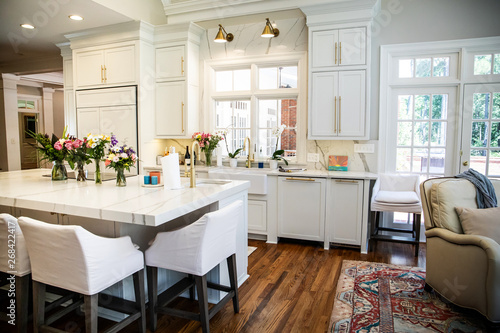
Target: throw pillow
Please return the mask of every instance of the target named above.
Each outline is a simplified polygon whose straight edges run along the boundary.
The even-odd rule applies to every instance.
[[[486,236],[494,240],[500,244],[500,207],[482,209],[458,207],[454,207],[458,215],[465,234]]]

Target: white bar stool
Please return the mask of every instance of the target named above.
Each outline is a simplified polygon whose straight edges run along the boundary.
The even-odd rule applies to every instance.
[[[415,245],[415,256],[418,256],[419,247],[421,216],[422,208],[419,191],[420,179],[419,175],[381,174],[374,185],[371,202],[371,211],[375,211],[375,224],[372,228],[370,239],[371,240],[407,243]],[[413,214],[413,224],[411,230],[399,228],[380,227],[380,218],[381,212],[404,212]],[[409,237],[386,235],[379,235],[379,231],[410,233]]]
[[[16,288],[15,299],[16,303],[15,320],[17,332],[27,332],[29,293],[29,285],[31,270],[30,261],[23,234],[19,226],[16,218],[8,214],[0,214],[0,272],[4,272],[6,276],[11,275],[15,275],[15,290]],[[7,312],[0,314],[0,318],[5,321],[11,320]]]
[[[155,332],[157,324],[157,313],[167,314],[192,320],[200,321],[204,333],[209,332],[209,321],[228,301],[232,299],[235,314],[239,312],[238,286],[236,264],[236,219],[242,214],[243,206],[242,201],[237,201],[219,210],[208,213],[195,222],[183,228],[172,231],[158,233],[151,246],[145,253],[148,281],[148,287],[150,318],[150,329]],[[197,314],[182,310],[166,307],[170,302],[189,288],[192,299],[194,286],[196,284],[200,313]],[[158,267],[188,274],[188,276],[158,296],[157,271]],[[230,282],[230,287],[208,282],[206,274],[224,260],[227,260]],[[227,292],[227,295],[209,310],[208,306],[207,287]]]
[[[135,294],[135,302],[123,300],[117,300],[114,296],[104,307],[130,315],[107,331],[116,332],[139,318],[139,332],[146,333],[145,310],[144,269],[143,253],[135,248],[129,237],[111,238],[106,238],[95,235],[79,226],[50,224],[25,217],[20,217],[18,221],[25,237],[31,263],[33,283],[33,312],[34,332],[57,332],[58,330],[48,326],[44,314],[46,284],[79,293],[84,295],[85,323],[87,333],[97,333],[98,293],[133,274]],[[117,301],[125,305],[127,309],[116,305]],[[60,315],[68,313],[70,309]]]

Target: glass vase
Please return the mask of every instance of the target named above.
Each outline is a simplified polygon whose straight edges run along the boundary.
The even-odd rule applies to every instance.
[[[205,162],[207,167],[213,166],[212,165],[212,156],[213,150],[207,150],[203,153],[205,153]]]
[[[102,184],[101,172],[100,167],[100,161],[99,159],[95,159],[95,175],[94,173],[95,184]]]
[[[67,180],[67,171],[63,161],[53,161],[53,165],[51,173],[51,179],[55,181],[63,180]]]
[[[84,163],[82,162],[77,162],[76,169],[76,180],[79,181],[85,182],[87,180],[86,171],[84,168]]]
[[[126,178],[124,172],[124,168],[116,168],[117,175],[116,176],[116,186],[121,187],[127,186],[126,185]]]

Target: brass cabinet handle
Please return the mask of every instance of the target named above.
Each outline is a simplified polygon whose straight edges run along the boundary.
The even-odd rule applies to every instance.
[[[337,64],[337,42],[335,42],[335,64]]]
[[[291,177],[287,177],[286,180],[290,180],[294,181],[292,180],[303,181],[314,182],[315,180],[316,179],[308,178],[303,178]]]
[[[341,63],[341,42],[339,42],[339,66]]]
[[[181,75],[184,75],[184,59],[185,58],[181,57]]]
[[[103,73],[104,69],[102,65],[101,66],[101,83],[104,83]]]
[[[107,69],[105,65],[104,68],[104,83],[107,83]]]
[[[181,117],[182,129],[182,133],[184,133],[184,104],[185,103],[181,102]]]
[[[336,120],[337,114],[337,98],[335,95],[334,102],[334,133],[336,133],[337,129],[337,124]]]
[[[341,96],[339,96],[339,131],[338,131],[340,135],[341,131]]]
[[[343,180],[337,179],[336,182],[339,183],[358,183],[358,181],[356,180]]]

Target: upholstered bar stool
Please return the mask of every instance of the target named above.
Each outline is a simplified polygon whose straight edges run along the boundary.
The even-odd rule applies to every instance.
[[[158,233],[151,246],[145,252],[148,280],[148,287],[150,318],[150,329],[155,332],[157,324],[157,313],[167,314],[201,322],[202,332],[209,332],[209,321],[228,301],[232,299],[235,314],[239,312],[238,286],[236,264],[236,220],[242,212],[243,207],[241,201],[237,201],[219,210],[208,213],[195,222],[183,228],[172,231]],[[189,288],[192,292],[193,285],[196,285],[200,313],[197,314],[173,308],[168,308],[168,304]],[[188,276],[158,296],[157,275],[157,268],[163,268],[188,274]],[[229,273],[230,287],[207,282],[207,273],[224,260],[227,260]],[[209,310],[208,306],[207,287],[227,292],[227,295]]]
[[[16,218],[8,214],[0,214],[0,270],[7,279],[9,276],[15,276],[15,298],[16,304],[15,315],[17,332],[27,332],[30,275],[31,271],[30,262],[25,242],[24,236],[19,226]],[[5,321],[11,320],[7,313],[1,313],[0,318]]]
[[[371,203],[371,211],[375,211],[375,219],[370,238],[370,240],[385,241],[408,243],[415,245],[415,256],[418,256],[420,233],[420,225],[422,208],[420,199],[419,188],[420,180],[419,175],[381,174],[374,185]],[[380,227],[381,212],[401,212],[413,214],[413,223],[412,230],[397,228]],[[383,231],[407,233],[412,235],[408,237],[387,235],[380,235],[378,231]]]
[[[129,237],[113,238],[106,238],[94,235],[80,226],[50,224],[21,216],[18,221],[25,238],[31,262],[33,285],[33,319],[35,332],[57,332],[58,330],[48,326],[44,314],[44,301],[46,286],[50,285],[83,294],[84,302],[86,332],[97,332],[98,294],[105,289],[133,274],[135,294],[135,302],[123,300],[117,300],[114,296],[104,307],[130,315],[107,331],[115,332],[138,319],[140,332],[146,332],[145,313],[144,268],[143,253],[135,248]],[[119,302],[126,305],[126,310],[116,304]]]

